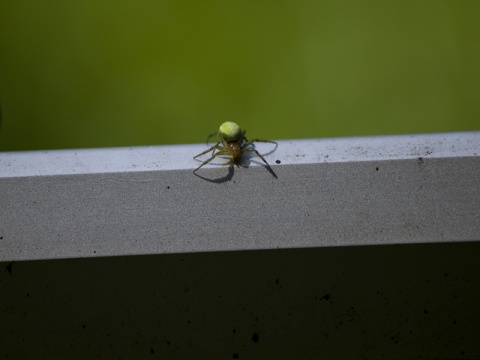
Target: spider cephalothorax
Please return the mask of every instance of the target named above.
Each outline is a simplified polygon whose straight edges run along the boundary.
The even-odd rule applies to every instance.
[[[219,137],[219,141],[214,145],[205,151],[195,156],[194,159],[211,151],[212,151],[212,156],[201,164],[198,168],[194,170],[194,173],[216,157],[222,155],[231,156],[234,164],[238,166],[240,163],[241,158],[244,153],[253,152],[264,162],[271,173],[276,177],[277,176],[263,156],[255,149],[254,142],[265,142],[277,144],[275,141],[256,139],[249,141],[245,138],[246,131],[241,129],[239,125],[233,122],[225,122],[219,127],[219,131],[210,135],[207,139],[207,143],[210,138],[215,136]]]

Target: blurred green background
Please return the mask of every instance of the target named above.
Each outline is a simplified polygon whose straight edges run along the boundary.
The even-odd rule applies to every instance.
[[[0,134],[0,151],[121,146],[184,143],[201,143],[225,120],[237,121],[253,137],[276,139],[455,131],[480,129],[480,0],[382,1],[261,1],[85,0],[79,1],[57,0],[0,0],[0,100],[2,115]]]

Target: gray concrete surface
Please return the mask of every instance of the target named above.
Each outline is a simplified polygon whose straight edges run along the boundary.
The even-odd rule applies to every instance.
[[[275,149],[273,144],[257,143],[257,147],[262,154],[267,154],[268,161],[275,166],[275,161],[280,160],[282,165],[291,165],[348,162],[415,159],[419,157],[426,158],[443,158],[480,156],[480,131],[475,132],[460,132],[387,136],[284,140],[278,141],[279,146]],[[195,169],[201,162],[192,158],[207,149],[205,144],[159,146],[41,151],[7,152],[0,153],[0,178],[33,176],[70,175],[105,173],[117,173]],[[260,160],[254,158],[251,166],[263,165]],[[227,161],[219,160],[212,163],[219,166]],[[226,175],[221,171],[217,176]]]
[[[203,168],[197,177],[191,171],[199,164],[190,157],[205,149],[205,145],[12,153],[0,154],[0,359],[89,359],[93,358],[144,359],[480,359],[478,332],[480,325],[480,194],[480,132],[448,134],[284,141],[267,158],[278,175],[276,180],[256,158],[246,159],[242,168],[214,165]],[[262,154],[272,150],[260,145]]]
[[[38,164],[48,163],[47,168],[30,167],[28,153],[0,153],[0,261],[216,251],[317,247],[328,246],[398,244],[436,242],[475,241],[480,239],[480,157],[477,152],[480,142],[480,131],[467,134],[399,136],[399,147],[395,153],[397,137],[338,139],[300,142],[294,141],[281,142],[277,151],[267,156],[278,176],[276,180],[255,158],[247,159],[244,167],[214,166],[202,168],[197,177],[191,172],[199,163],[190,158],[201,146],[150,148],[150,156],[142,157],[135,153],[135,149],[61,151],[42,153],[30,153],[43,159]],[[189,163],[189,169],[151,170],[148,164],[157,153],[169,159],[179,156],[172,148],[185,152],[185,159],[178,161],[180,169]],[[100,172],[95,157],[104,159],[99,163],[112,164],[107,172]],[[73,153],[79,161],[70,163]]]

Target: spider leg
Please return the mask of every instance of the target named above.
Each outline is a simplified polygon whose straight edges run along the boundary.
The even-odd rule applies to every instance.
[[[193,172],[194,173],[198,170],[203,166],[210,162],[211,161],[216,157],[220,155],[228,155],[228,152],[227,152],[219,147],[214,146],[213,148],[216,148],[221,150],[211,156],[210,158],[203,162],[200,166],[196,168]],[[207,152],[211,150],[210,148]]]
[[[220,143],[219,141],[218,143],[211,147],[205,151],[195,156],[194,155],[194,159],[211,151],[214,151],[215,149],[219,149],[219,147],[217,147]],[[221,147],[220,150],[222,150]]]
[[[273,170],[265,159],[257,150],[253,148],[248,148],[250,149],[245,149],[244,152],[253,152],[266,164],[267,168],[272,174],[275,178],[278,178],[274,171]],[[250,144],[246,143],[249,145],[252,145]]]
[[[222,152],[227,152],[226,148],[221,146],[222,145],[218,145],[218,143],[214,148],[214,150],[212,152],[212,156],[215,155],[215,150],[218,150],[217,153],[221,151]]]
[[[208,144],[208,143],[210,139],[211,138],[215,136],[219,136],[219,133],[217,132],[215,133],[213,133],[208,136],[206,143]]]
[[[254,139],[250,141],[249,141],[243,145],[245,146],[243,147],[246,147],[253,144],[255,142],[259,142],[272,143],[276,145],[275,149],[278,145],[278,143],[274,141],[261,139]]]

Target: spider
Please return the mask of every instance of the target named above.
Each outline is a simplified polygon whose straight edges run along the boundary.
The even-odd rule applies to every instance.
[[[278,144],[274,141],[268,140],[256,139],[249,141],[245,138],[246,131],[241,129],[239,125],[233,122],[228,121],[220,125],[219,131],[210,135],[207,139],[207,144],[211,137],[217,136],[220,139],[217,143],[205,151],[195,156],[194,159],[211,151],[212,151],[212,156],[201,164],[201,165],[192,172],[195,173],[195,172],[218,156],[224,155],[231,156],[234,164],[239,166],[241,158],[244,153],[254,152],[266,165],[268,169],[276,179],[277,176],[263,156],[255,149],[254,142],[265,142],[272,143],[278,146]]]

